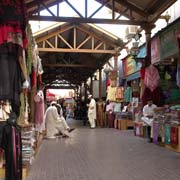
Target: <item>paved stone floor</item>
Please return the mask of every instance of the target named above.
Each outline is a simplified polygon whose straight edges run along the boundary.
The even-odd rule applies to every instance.
[[[71,137],[68,139],[44,140],[43,141],[35,160],[29,172],[27,180],[180,180],[180,153],[176,153],[159,146],[149,143],[144,139],[134,136],[132,130],[124,131],[119,131],[115,129],[102,128],[90,129],[81,125],[77,127],[77,129],[71,133]]]

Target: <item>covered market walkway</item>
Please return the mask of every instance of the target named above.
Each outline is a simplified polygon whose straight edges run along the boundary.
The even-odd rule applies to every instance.
[[[159,179],[168,180],[178,180],[180,176],[179,166],[180,168],[180,158],[179,154],[162,147],[147,142],[146,139],[134,136],[133,130],[119,131],[115,129],[103,128],[90,129],[77,124],[81,121],[75,121],[72,123],[76,123],[77,129],[73,131],[69,139],[43,140],[43,141],[33,165],[28,174],[27,180],[161,180]]]

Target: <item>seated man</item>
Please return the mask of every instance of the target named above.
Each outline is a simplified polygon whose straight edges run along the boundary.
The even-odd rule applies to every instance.
[[[63,115],[63,110],[60,104],[55,104],[57,103],[53,104],[56,106],[60,119],[64,127],[69,133],[73,131],[74,130],[76,129],[74,128],[70,128],[65,119]]]
[[[155,116],[154,110],[157,106],[154,104],[153,103],[153,102],[150,98],[147,102],[147,106],[146,104],[143,108],[143,117],[141,118],[143,122],[144,122],[150,127],[148,131],[149,131],[149,142],[152,142],[153,134],[153,128],[154,114]]]
[[[63,118],[59,116],[57,108],[57,106],[56,102],[52,102],[50,106],[47,109],[44,116],[46,125],[46,137],[52,139],[56,138],[56,136],[54,135],[61,133],[63,138],[69,137],[67,133],[71,131],[73,131],[68,127],[70,126],[65,126],[64,123],[65,119],[64,121]]]

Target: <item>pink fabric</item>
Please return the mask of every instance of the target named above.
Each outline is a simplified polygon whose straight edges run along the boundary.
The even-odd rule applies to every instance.
[[[17,158],[16,153],[16,143],[15,130],[13,126],[12,128],[12,134],[13,138],[12,136],[13,140],[13,149],[14,159],[14,163],[15,173],[16,171],[16,165],[17,163],[16,156]]]
[[[44,111],[44,98],[42,90],[41,92],[40,90],[34,98],[35,106],[35,123],[37,124],[41,124],[43,123]]]
[[[110,102],[106,107],[106,111],[108,112],[109,111],[113,111],[114,107],[114,103],[112,102]]]
[[[158,68],[156,68],[152,65],[151,65],[145,69],[145,75],[144,82],[145,86],[151,90],[153,92],[158,86],[160,78],[159,73],[157,69]]]

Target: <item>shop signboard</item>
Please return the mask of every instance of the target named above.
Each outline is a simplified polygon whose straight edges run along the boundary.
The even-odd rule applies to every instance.
[[[146,48],[145,44],[143,45],[139,48],[139,53],[137,54],[137,58],[145,58],[146,56]]]
[[[151,63],[154,64],[160,61],[160,42],[159,35],[154,36],[151,40]]]
[[[161,60],[165,59],[174,55],[178,53],[178,37],[180,34],[180,21],[179,21],[174,24],[168,27],[167,28],[167,29],[160,33],[160,52]]]
[[[128,76],[140,70],[140,67],[138,67],[136,62],[133,58],[132,56],[129,56],[123,60],[123,67],[124,75],[127,76]]]

